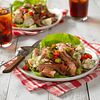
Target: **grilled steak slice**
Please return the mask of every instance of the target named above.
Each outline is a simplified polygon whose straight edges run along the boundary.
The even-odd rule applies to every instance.
[[[45,48],[42,48],[41,53],[42,58],[48,58],[49,48],[49,47]]]
[[[77,67],[79,66],[79,62],[78,64],[77,60],[73,59],[68,53],[64,52],[64,53],[75,65]]]
[[[72,45],[61,43],[57,43],[56,45],[60,52],[66,53],[64,55],[66,56],[64,58],[66,59],[67,56],[68,58],[69,59],[74,62],[74,63],[78,68],[79,65],[77,61],[76,61],[72,58],[70,57],[72,56],[74,52],[74,48],[72,47],[70,46]],[[66,52],[68,47],[69,49],[70,47],[70,52]]]
[[[53,63],[55,64],[42,64],[38,66],[37,70],[40,72],[42,72],[47,66],[47,68],[51,68],[57,71],[61,74],[63,75],[67,75],[67,69],[68,67],[63,64],[57,64]]]
[[[49,67],[45,67],[42,71],[41,74],[46,77],[51,77],[52,79],[55,75],[56,71]]]
[[[39,56],[39,49],[37,48],[35,48],[33,52],[34,54],[34,56]]]
[[[36,69],[37,71],[42,72],[43,70],[46,66],[46,64],[43,64],[39,65]]]
[[[58,20],[57,19],[56,17],[52,17],[52,23],[54,23]]]
[[[70,75],[74,76],[76,73],[76,68],[77,68],[74,62],[73,62],[71,57],[65,52],[60,52],[61,59],[65,61],[68,66],[70,70],[69,69]]]
[[[36,25],[40,27],[42,27],[44,25],[42,24],[40,19],[39,19],[35,21]]]

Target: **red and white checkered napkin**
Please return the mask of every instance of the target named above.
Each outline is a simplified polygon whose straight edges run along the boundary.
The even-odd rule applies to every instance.
[[[22,35],[35,35],[45,30],[41,30],[31,31],[26,31],[16,30],[12,30],[12,32],[14,36],[14,37]],[[68,10],[64,9],[58,9],[62,12],[63,18],[67,15]],[[60,19],[62,20],[58,23],[63,23],[64,21],[64,19]]]
[[[42,88],[57,96],[59,96],[73,89],[77,88],[81,86],[87,82],[91,81],[92,80],[98,76],[100,75],[100,64],[99,64],[97,69],[89,75],[83,78],[76,80],[68,82],[50,82],[40,81],[27,76],[21,72],[18,68],[14,70],[14,74],[21,80],[22,84],[26,86],[26,88],[30,91],[35,90],[39,88]],[[85,45],[94,50],[95,50],[95,51],[100,57],[100,44],[91,44],[86,41],[87,40],[81,39],[85,44]]]

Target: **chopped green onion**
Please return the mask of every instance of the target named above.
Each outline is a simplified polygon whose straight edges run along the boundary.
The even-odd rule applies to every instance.
[[[50,52],[48,52],[47,56],[49,59],[53,58],[53,54]]]
[[[61,63],[61,59],[60,58],[56,58],[55,61],[55,63]]]
[[[66,51],[69,52],[70,52],[70,48],[66,48]]]

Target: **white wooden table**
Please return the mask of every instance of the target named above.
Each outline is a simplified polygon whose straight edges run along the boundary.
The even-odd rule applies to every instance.
[[[0,64],[1,64],[9,60],[13,57],[16,50],[19,46],[29,45],[33,44],[36,40],[41,39],[46,35],[51,33],[60,32],[64,32],[71,33],[82,36],[84,38],[88,41],[94,43],[100,43],[100,0],[88,0],[90,1],[89,8],[89,19],[85,22],[80,22],[72,20],[70,17],[67,17],[65,23],[63,23],[59,25],[54,28],[43,33],[39,34],[35,36],[24,36],[13,40],[13,45],[6,49],[0,48]],[[29,92],[26,89],[16,77],[16,76],[11,73],[9,74],[0,74],[0,100],[100,100],[100,77],[99,77],[79,88],[67,93],[60,97],[57,97],[49,93],[45,90],[41,90],[43,89],[37,91]],[[49,7],[56,7],[60,8],[69,9],[68,2],[68,0],[49,0]],[[11,0],[9,1],[13,2]]]

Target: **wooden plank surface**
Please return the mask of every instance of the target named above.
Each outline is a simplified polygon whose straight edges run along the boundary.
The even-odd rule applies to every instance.
[[[89,88],[89,90],[90,100],[100,100],[100,77],[98,77],[92,81],[88,84]]]
[[[93,34],[94,36],[92,36],[92,38],[95,37],[95,34],[97,35],[96,36],[99,36],[98,34],[100,33],[100,0],[92,0],[92,5],[90,9],[92,9],[92,14],[91,12],[92,18],[90,21],[90,25],[92,23],[93,30],[90,31],[92,32],[90,33],[96,33],[94,34]],[[89,83],[88,85],[89,89],[90,100],[99,100],[100,96],[100,83],[99,85],[100,81],[100,77],[97,78]],[[96,43],[100,43],[100,38],[96,37],[93,41],[98,42]],[[95,28],[93,27],[97,27],[97,29]]]
[[[38,100],[42,100],[40,99],[44,100],[48,100],[48,92],[45,92],[47,91],[40,89],[42,90],[32,91],[34,92],[30,92],[24,87],[26,86],[23,86],[19,79],[15,76],[12,74],[11,75],[11,76],[9,88],[7,98],[6,100],[36,100],[34,99]],[[5,100],[4,98],[3,100]]]
[[[0,72],[0,100],[6,100],[8,92],[10,79],[11,75],[9,74],[1,74]],[[10,47],[6,48],[0,48],[0,62],[1,64],[9,60],[14,56],[16,45],[16,40],[13,40],[13,43]],[[0,68],[1,68],[1,67],[0,66]]]
[[[65,94],[60,97],[57,97],[51,94],[49,94],[49,100],[88,100],[88,98],[87,91],[85,90],[87,90],[85,85],[77,89],[71,91]],[[83,96],[83,94],[84,94],[84,95]]]
[[[7,98],[6,100],[34,100],[32,99],[41,100],[41,99],[44,100],[48,100],[48,92],[42,89],[36,91],[30,92],[23,86],[19,79],[17,79],[12,73],[11,76],[9,87]],[[35,36],[19,37],[17,45],[17,48],[23,46],[27,45],[27,46],[31,45],[36,42],[36,41],[41,39],[45,37],[46,34],[48,34],[48,32],[44,33],[46,32],[42,33],[41,33]]]

